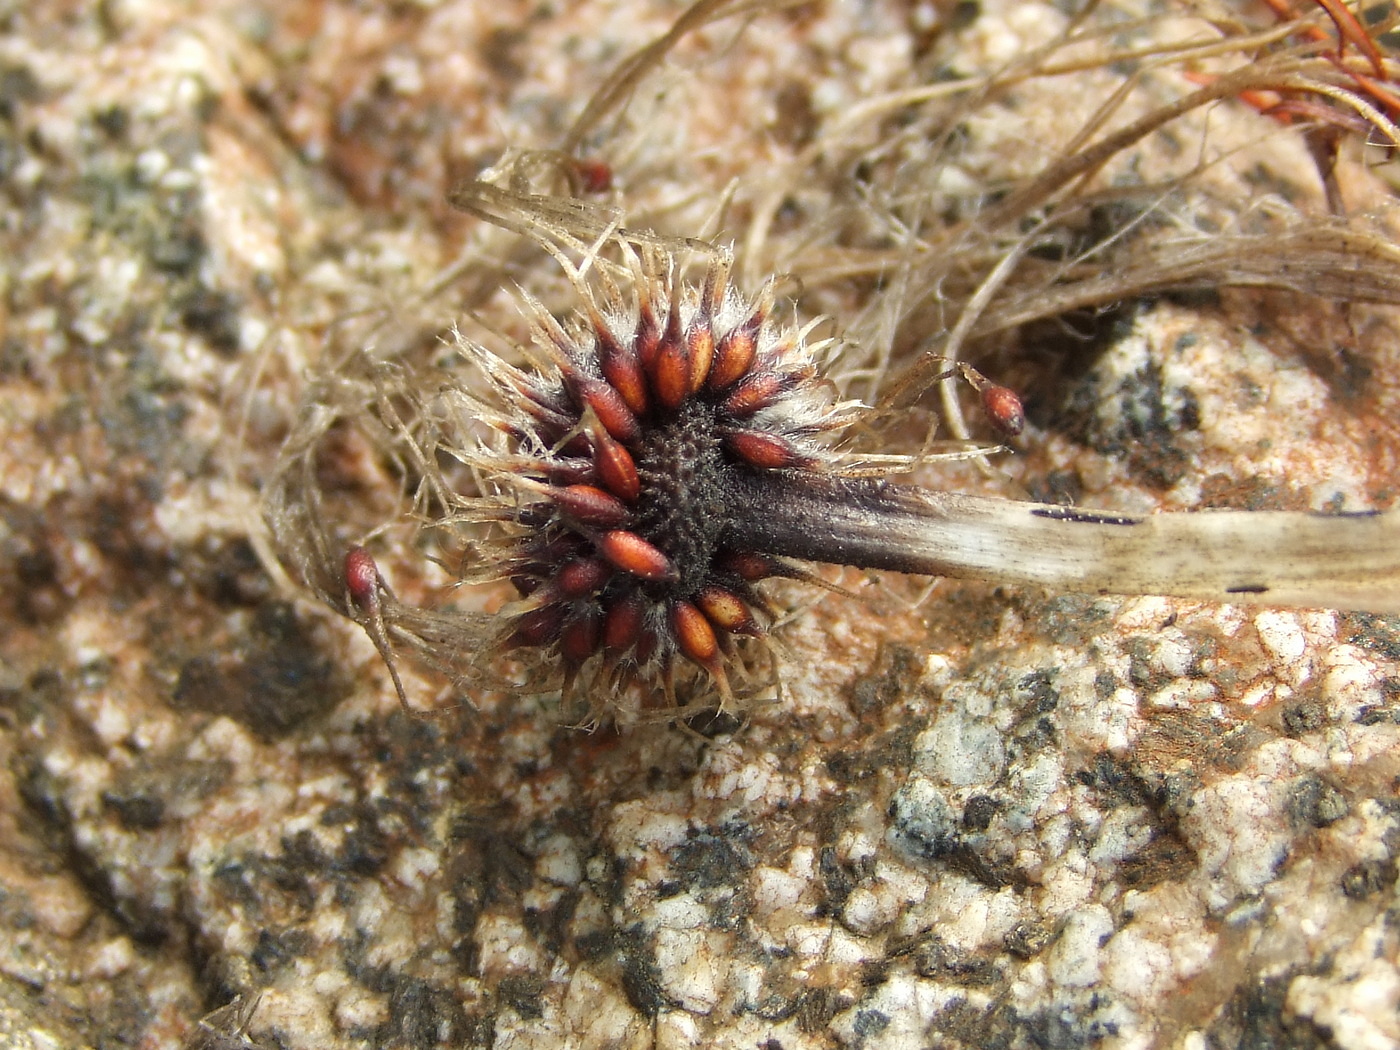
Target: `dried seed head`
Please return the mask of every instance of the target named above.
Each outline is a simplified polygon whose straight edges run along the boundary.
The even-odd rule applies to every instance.
[[[771,291],[751,301],[727,285],[728,258],[719,254],[699,288],[678,280],[669,254],[638,259],[622,239],[614,242],[631,263],[627,296],[596,254],[594,284],[569,269],[583,306],[567,327],[532,302],[536,349],[519,348],[527,368],[463,339],[471,376],[370,363],[367,375],[335,371],[319,382],[269,487],[267,516],[280,552],[323,599],[362,625],[387,663],[401,701],[408,702],[393,663],[399,645],[461,678],[496,686],[520,681],[493,673],[501,652],[540,654],[526,687],[556,688],[591,701],[591,717],[635,721],[652,708],[696,707],[754,697],[775,680],[767,630],[773,613],[760,585],[772,577],[815,579],[788,559],[1107,593],[1150,593],[1219,600],[1392,611],[1400,607],[1400,517],[1391,512],[1158,514],[1146,518],[937,492],[889,482],[886,466],[905,457],[865,457],[869,465],[850,467],[831,447],[833,438],[860,416],[860,405],[835,402],[813,359],[822,345],[773,320]],[[338,422],[358,419],[414,480],[415,509],[459,541],[463,582],[507,581],[518,594],[496,613],[463,608],[431,609],[397,601],[367,549],[345,546],[327,529],[320,474]],[[945,379],[960,376],[982,394],[987,415],[1004,433],[1020,429],[1020,400],[962,362],[946,361]]]
[[[718,254],[698,287],[678,279],[673,259],[632,259],[632,294],[626,296],[607,280],[579,287],[586,300],[574,323],[566,328],[531,300],[536,342],[550,363],[531,370],[518,370],[487,349],[462,341],[463,351],[488,381],[489,395],[467,385],[457,388],[462,419],[486,421],[498,439],[448,449],[478,472],[485,494],[477,515],[500,523],[500,535],[491,557],[522,597],[507,608],[510,643],[559,656],[572,689],[617,704],[630,683],[640,684],[638,705],[647,708],[685,684],[691,699],[718,693],[721,703],[765,685],[773,678],[765,639],[766,605],[752,584],[768,577],[801,575],[792,565],[747,549],[732,506],[745,478],[795,469],[820,470],[830,459],[830,441],[852,418],[857,405],[832,401],[813,358],[826,344],[774,321],[771,289],[752,301],[728,284],[729,256]]]

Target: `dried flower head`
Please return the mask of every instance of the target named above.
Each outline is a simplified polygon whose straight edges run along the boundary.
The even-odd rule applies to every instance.
[[[482,478],[482,494],[464,511],[494,527],[490,549],[477,551],[491,574],[510,579],[520,597],[502,609],[506,645],[558,653],[569,687],[615,696],[630,682],[644,685],[644,705],[658,695],[675,705],[677,678],[688,664],[724,699],[773,679],[766,638],[774,612],[756,585],[766,577],[807,575],[801,569],[748,545],[735,507],[761,475],[827,470],[832,438],[851,421],[859,405],[836,400],[817,363],[829,342],[775,320],[772,282],[751,300],[731,285],[728,253],[714,255],[699,285],[684,282],[675,257],[629,251],[629,292],[607,278],[578,284],[583,300],[571,323],[561,324],[536,300],[527,301],[534,334],[534,368],[517,368],[483,347],[461,339],[463,352],[486,382],[458,386],[449,396],[460,419],[479,421],[495,432],[495,439],[448,449]]]
[[[770,633],[776,613],[760,586],[771,576],[818,580],[800,564],[812,562],[1104,593],[1151,594],[1293,606],[1400,610],[1400,515],[1392,513],[1187,513],[1135,516],[941,492],[893,482],[891,471],[911,464],[904,456],[873,456],[858,467],[836,442],[865,411],[824,374],[833,344],[775,318],[775,284],[749,299],[732,285],[726,251],[621,228],[615,215],[562,198],[512,193],[481,182],[460,191],[453,203],[533,240],[562,266],[576,293],[576,306],[557,315],[525,294],[532,339],[498,352],[459,336],[456,361],[426,366],[401,353],[378,365],[366,354],[336,364],[315,384],[269,492],[268,516],[280,554],[321,597],[364,626],[389,665],[400,700],[408,701],[394,668],[395,653],[406,648],[460,680],[563,693],[587,703],[590,720],[665,717],[748,700],[771,691],[779,676]],[[445,536],[440,559],[455,581],[509,586],[514,592],[497,611],[399,602],[370,555],[334,525],[324,507],[345,422],[353,424],[405,482],[421,524]],[[926,357],[924,383],[960,376],[980,394],[986,416],[1005,433],[1023,423],[1018,399],[962,363]],[[683,260],[698,256],[707,262],[697,280],[687,279]]]

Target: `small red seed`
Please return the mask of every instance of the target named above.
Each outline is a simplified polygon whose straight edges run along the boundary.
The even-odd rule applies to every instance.
[[[615,567],[645,580],[658,581],[676,578],[676,572],[669,558],[653,544],[635,533],[623,530],[607,531],[599,536],[595,542],[600,554]]]
[[[572,456],[585,456],[589,454],[590,448],[585,435],[575,434],[565,439],[564,435],[574,428],[575,424],[571,422],[568,426],[563,428],[542,424],[531,431],[518,427],[509,426],[503,429],[520,444],[528,443],[537,441],[549,446],[557,446],[557,452]]]
[[[388,589],[378,571],[374,558],[365,547],[353,546],[347,550],[344,560],[344,578],[351,601],[361,614],[354,617],[365,630],[386,665],[402,708],[407,712],[411,711],[406,692],[396,667],[393,649],[389,642],[381,607],[380,590]]]
[[[552,485],[561,486],[584,483],[593,480],[595,472],[593,464],[583,460],[564,460],[548,461],[540,466]]]
[[[576,664],[584,662],[598,651],[598,644],[601,627],[601,616],[596,609],[588,609],[579,613],[566,622],[560,634],[560,651],[566,660]]]
[[[777,435],[760,431],[731,431],[725,433],[723,437],[724,444],[732,454],[761,469],[782,469],[809,464],[809,458],[801,454],[790,441]]]
[[[578,484],[551,488],[547,494],[563,512],[583,524],[603,528],[616,528],[627,523],[630,518],[629,510],[618,498],[603,490],[593,486]]]
[[[529,567],[529,571],[535,571],[535,566],[557,564],[580,552],[582,548],[580,538],[571,533],[562,533],[550,536],[536,536],[528,542],[522,544],[520,551],[522,556],[521,569]],[[542,526],[544,521],[528,523]]]
[[[795,378],[791,374],[771,372],[760,372],[750,374],[735,385],[720,403],[721,410],[729,416],[739,418],[746,417],[772,405],[795,385]]]
[[[706,388],[713,392],[722,391],[745,376],[749,371],[756,356],[756,344],[755,333],[747,322],[726,334],[717,344],[713,363],[706,381]]]
[[[701,589],[695,596],[695,603],[714,625],[732,633],[757,634],[757,625],[746,603],[736,594],[725,588],[712,584]]]
[[[508,644],[517,646],[538,647],[548,645],[559,638],[567,610],[566,606],[559,604],[552,604],[524,613],[517,621]]]
[[[603,633],[603,646],[610,654],[621,654],[636,644],[642,633],[646,602],[642,595],[635,593],[616,600],[606,609]]]
[[[584,193],[595,194],[607,193],[612,187],[613,176],[612,167],[602,160],[593,159],[575,158],[572,163],[579,180],[579,187]]]
[[[595,314],[592,319],[597,339],[596,352],[603,375],[633,413],[639,417],[646,413],[649,402],[643,366],[635,346],[619,344],[602,318]]]
[[[790,575],[783,564],[772,558],[761,554],[750,552],[736,551],[722,554],[716,559],[716,565],[723,571],[730,572],[747,582],[754,582],[773,577]]]
[[[593,434],[593,463],[598,478],[613,494],[629,502],[635,501],[640,493],[640,479],[634,459],[624,446],[607,433]]]
[[[1012,390],[1004,386],[989,385],[980,391],[983,409],[988,418],[999,431],[1012,436],[1019,434],[1024,429],[1025,421],[1024,410],[1020,397]]]
[[[711,623],[694,604],[683,600],[675,603],[671,611],[671,622],[678,648],[685,656],[701,666],[711,670],[715,666],[719,652],[718,641]]]
[[[568,598],[581,598],[600,590],[613,574],[613,568],[600,558],[581,558],[570,562],[561,567],[553,578],[552,583],[558,594]]]
[[[593,409],[601,423],[614,438],[626,442],[634,441],[640,434],[641,430],[639,421],[618,390],[603,380],[582,378],[576,382],[580,399]]]
[[[704,387],[714,359],[715,344],[712,326],[708,317],[702,316],[695,320],[686,338],[690,363],[690,373],[689,394],[699,393]]]
[[[673,410],[679,407],[690,393],[691,367],[688,343],[682,338],[672,338],[669,333],[658,347],[653,365],[650,371],[653,389],[658,399],[665,407]]]
[[[640,302],[635,340],[636,354],[644,374],[649,374],[654,369],[662,338],[661,328],[649,298]]]
[[[362,546],[353,546],[347,550],[344,560],[344,574],[346,585],[352,600],[361,611],[373,615],[379,610],[379,575],[376,562],[370,552]]]

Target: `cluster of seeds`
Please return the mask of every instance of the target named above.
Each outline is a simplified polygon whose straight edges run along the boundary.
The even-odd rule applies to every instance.
[[[463,345],[489,382],[491,397],[466,393],[466,414],[491,426],[501,439],[463,455],[495,493],[493,516],[506,534],[492,561],[520,595],[505,608],[509,645],[557,652],[571,684],[588,668],[591,690],[638,679],[660,683],[673,704],[678,661],[696,665],[725,699],[733,694],[728,669],[742,664],[742,641],[753,638],[759,652],[773,613],[755,585],[767,577],[808,575],[782,559],[747,548],[735,530],[732,508],[753,475],[813,470],[824,463],[830,434],[849,423],[855,405],[834,402],[819,375],[808,333],[774,323],[772,286],[752,301],[730,287],[728,257],[713,259],[699,287],[681,281],[672,262],[634,261],[633,291],[625,296],[606,279],[600,292],[582,284],[584,306],[568,329],[532,300],[535,367],[518,368],[485,348]]]

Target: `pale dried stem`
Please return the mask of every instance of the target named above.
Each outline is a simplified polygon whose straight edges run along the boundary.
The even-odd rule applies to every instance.
[[[1043,586],[1064,591],[1130,595],[1147,594],[1213,601],[1400,613],[1400,512],[1329,513],[1212,511],[1131,516],[933,491],[865,479],[756,478],[736,501],[735,533],[764,553],[898,572]]]

